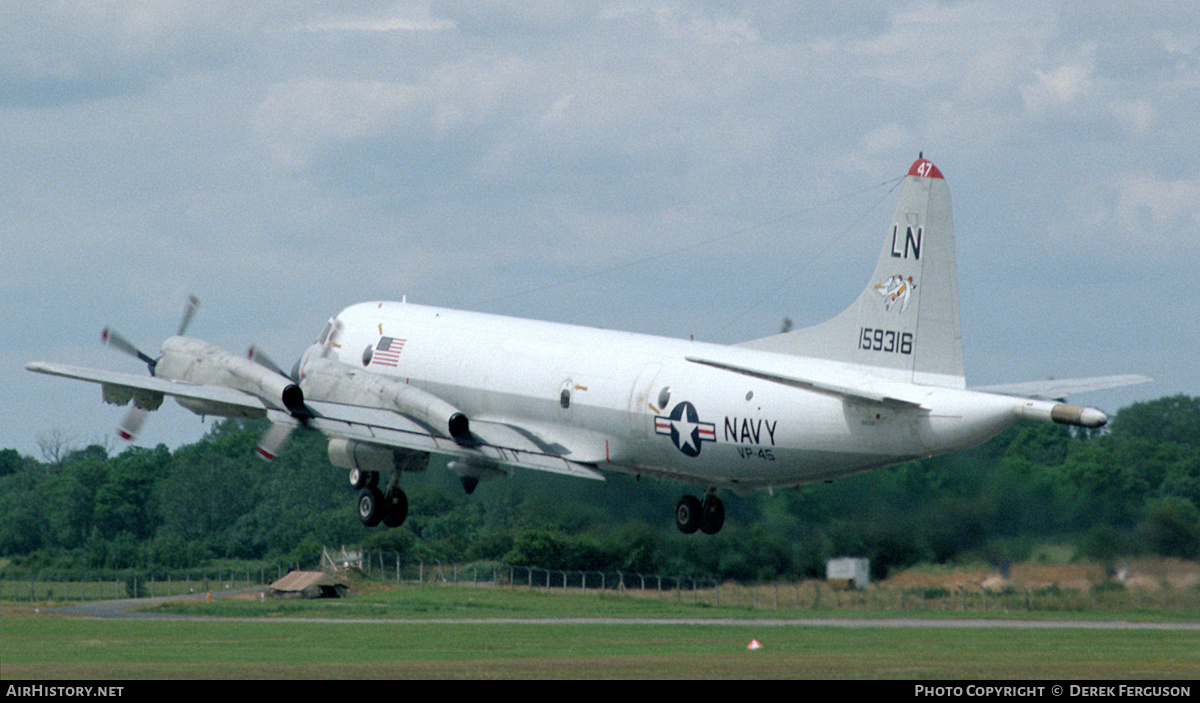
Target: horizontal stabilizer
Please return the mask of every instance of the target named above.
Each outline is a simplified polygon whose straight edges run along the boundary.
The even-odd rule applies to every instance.
[[[1122,387],[1152,382],[1151,378],[1140,375],[1113,375],[1106,376],[1071,379],[1051,379],[1047,380],[971,387],[969,390],[1021,397],[1047,399],[1061,399],[1076,394]]]
[[[899,397],[894,394],[881,393],[871,388],[851,386],[771,373],[719,362],[691,357],[687,357],[687,361],[733,372],[759,379],[803,389],[856,400],[893,406],[912,408],[921,408],[920,402]]]

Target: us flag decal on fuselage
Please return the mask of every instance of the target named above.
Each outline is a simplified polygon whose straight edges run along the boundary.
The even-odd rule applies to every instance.
[[[406,340],[386,337],[381,337],[371,358],[371,364],[396,367],[398,364],[400,354],[403,349]]]

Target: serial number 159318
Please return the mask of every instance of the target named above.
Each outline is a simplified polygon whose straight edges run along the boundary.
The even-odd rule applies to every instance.
[[[901,332],[897,331],[862,327],[859,332],[858,349],[910,355],[913,349],[913,334],[909,332]]]

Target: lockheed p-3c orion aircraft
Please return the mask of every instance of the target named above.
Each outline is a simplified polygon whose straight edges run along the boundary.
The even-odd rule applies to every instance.
[[[823,480],[976,446],[1022,418],[1098,428],[1108,421],[1101,411],[1056,400],[1068,394],[1145,382],[1142,376],[1112,376],[967,389],[964,370],[949,188],[936,165],[919,157],[905,175],[874,272],[854,304],[824,324],[730,346],[423,306],[404,302],[370,302],[353,305],[334,316],[288,374],[262,354],[238,356],[183,334],[196,304],[189,305],[177,335],[166,340],[155,359],[106,329],[107,343],[146,362],[150,377],[34,361],[28,370],[99,383],[105,402],[132,405],[118,432],[129,440],[167,395],[197,414],[270,418],[271,424],[257,449],[264,458],[274,457],[295,427],[302,425],[327,434],[330,463],[347,470],[359,496],[356,509],[363,524],[399,526],[408,514],[402,474],[425,469],[432,454],[446,455],[468,493],[482,480],[506,475],[514,467],[603,480],[605,471],[677,479],[703,487],[700,497],[685,494],[675,507],[675,523],[682,532],[718,533],[725,515],[718,488],[740,493]]]

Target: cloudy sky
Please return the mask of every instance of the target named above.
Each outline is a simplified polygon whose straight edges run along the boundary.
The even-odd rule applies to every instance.
[[[145,367],[100,346],[100,329],[109,323],[152,352],[174,331],[189,292],[202,300],[190,332],[238,352],[255,343],[289,366],[330,316],[355,301],[397,299],[726,343],[773,334],[786,316],[800,326],[822,322],[850,302],[867,281],[894,205],[893,183],[922,151],[947,176],[954,204],[968,382],[974,384],[1121,373],[1152,375],[1156,383],[1077,398],[1107,409],[1172,393],[1200,394],[1200,128],[1200,4],[1173,2],[611,2],[38,2],[0,1],[0,234],[3,256],[0,362],[0,446],[39,456],[37,439],[56,433],[80,444],[110,440],[123,410],[101,404],[97,386],[26,373],[24,363],[37,358],[137,372]],[[198,418],[170,403],[148,421],[141,444],[193,442],[205,429]]]

